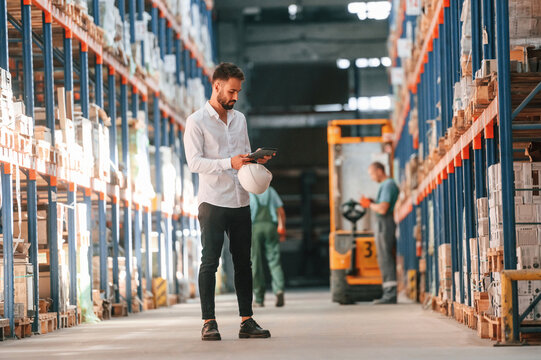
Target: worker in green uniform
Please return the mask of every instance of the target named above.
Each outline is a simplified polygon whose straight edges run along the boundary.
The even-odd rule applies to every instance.
[[[285,241],[285,212],[283,207],[283,203],[276,191],[273,187],[269,187],[264,193],[257,195],[250,192],[250,204],[252,223],[252,245],[251,254],[253,281],[253,286],[255,298],[254,307],[264,307],[264,298],[266,286],[265,281],[263,261],[265,261],[263,254],[263,249],[270,271],[272,288],[273,292],[276,296],[276,306],[280,307],[284,305],[284,276],[280,260],[280,252],[279,245],[280,241]]]
[[[361,206],[376,213],[376,223],[375,240],[379,267],[382,274],[383,282],[382,281],[383,294],[382,298],[374,301],[374,304],[397,304],[396,257],[396,235],[395,237],[396,226],[393,215],[394,208],[399,194],[399,189],[394,180],[386,175],[384,165],[378,162],[374,162],[369,167],[368,171],[372,180],[380,184],[375,202],[363,196],[361,199]]]

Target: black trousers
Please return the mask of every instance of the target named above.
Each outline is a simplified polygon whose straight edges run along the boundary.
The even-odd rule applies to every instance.
[[[202,314],[204,320],[215,318],[215,298],[216,272],[218,267],[224,240],[224,231],[227,235],[230,242],[230,250],[234,264],[235,284],[240,316],[252,316],[252,290],[251,249],[251,218],[249,206],[238,208],[228,208],[215,206],[207,203],[202,203],[199,207],[199,213],[198,217],[201,228],[202,254],[199,276],[199,286]]]

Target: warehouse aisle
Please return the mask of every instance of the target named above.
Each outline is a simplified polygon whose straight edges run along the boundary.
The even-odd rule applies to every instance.
[[[217,313],[223,340],[219,342],[201,342],[199,336],[200,326],[198,301],[177,305],[171,308],[150,311],[93,325],[85,325],[23,340],[0,343],[0,359],[161,359],[258,359],[433,359],[437,358],[484,359],[539,359],[541,351],[540,347],[528,347],[494,348],[492,342],[480,339],[470,330],[455,322],[430,311],[423,311],[418,303],[376,307],[366,304],[340,306],[329,302],[329,292],[322,290],[288,292],[286,307],[279,309],[271,307],[256,310],[256,319],[272,331],[272,338],[267,340],[239,340],[235,298],[231,295],[219,296]],[[268,296],[267,303],[272,306],[272,298]]]

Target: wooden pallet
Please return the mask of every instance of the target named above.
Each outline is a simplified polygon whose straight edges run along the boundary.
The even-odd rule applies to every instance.
[[[43,314],[39,314],[40,330],[39,334],[46,334],[50,332],[55,331],[57,328],[57,313],[41,313]]]
[[[0,319],[0,341],[4,341],[6,337],[9,332],[9,320],[7,319]]]
[[[477,316],[475,312],[473,307],[465,306],[464,305],[463,310],[464,324],[470,328],[471,329],[476,330],[477,328]]]
[[[15,325],[15,329],[14,333],[17,338],[21,339],[23,338],[32,336],[32,319],[27,317],[23,317],[25,318],[17,319],[14,321]],[[11,333],[10,329],[8,324],[7,331],[8,329],[7,334],[10,335]]]
[[[116,303],[112,304],[112,314],[110,314],[114,317],[120,317],[127,316],[128,314],[127,304],[124,302],[120,302],[122,303]]]
[[[488,321],[485,317],[484,314],[478,314],[477,317],[477,332],[479,337],[483,339],[487,339],[490,338],[489,335],[489,329],[490,325]]]
[[[503,262],[503,247],[500,247],[496,248],[491,248],[487,250],[487,256],[488,262],[489,272],[500,272],[504,269]]]
[[[501,338],[501,326],[502,320],[501,318],[497,318],[492,316],[484,315],[484,317],[486,320],[488,324],[488,337],[493,340],[499,341],[503,340]]]
[[[60,319],[60,328],[65,328],[72,327],[77,325],[77,315],[75,310],[68,310],[68,311],[60,313],[59,317]]]

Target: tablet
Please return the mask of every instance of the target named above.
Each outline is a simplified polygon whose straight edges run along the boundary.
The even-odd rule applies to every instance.
[[[256,160],[262,158],[266,156],[272,156],[276,154],[277,153],[277,149],[275,148],[261,148],[256,151],[248,155],[249,158]]]

